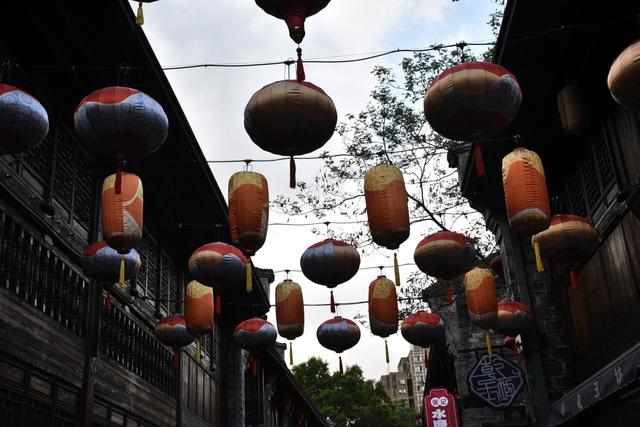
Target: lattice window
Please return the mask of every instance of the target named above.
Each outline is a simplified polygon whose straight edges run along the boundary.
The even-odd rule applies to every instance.
[[[146,252],[146,288],[148,295],[152,298],[156,298],[156,289],[159,272],[158,257],[159,248],[154,239],[149,235],[147,239],[148,244]]]
[[[72,143],[69,137],[62,133],[58,133],[57,146],[56,164],[54,177],[53,190],[54,195],[61,201],[65,203],[68,207],[72,207],[73,197],[73,186],[75,171],[74,162],[74,158],[77,148]]]
[[[94,202],[94,198],[96,186],[96,176],[94,168],[91,162],[83,155],[79,154],[77,157],[75,179],[74,198],[73,209],[76,219],[80,222],[88,225],[92,217],[92,209]]]
[[[47,171],[47,165],[49,160],[50,148],[51,146],[48,138],[47,138],[35,147],[29,150],[21,155],[22,161],[36,176],[42,183],[46,179]]]
[[[567,184],[567,190],[570,201],[571,208],[571,212],[564,212],[567,213],[573,213],[582,216],[586,216],[586,208],[580,176],[578,173],[574,173],[570,178]]]

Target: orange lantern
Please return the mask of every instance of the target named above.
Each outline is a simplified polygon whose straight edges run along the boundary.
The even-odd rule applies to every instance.
[[[369,288],[368,300],[369,320],[371,331],[374,335],[385,338],[385,355],[386,363],[389,363],[389,352],[386,338],[391,335],[397,332],[398,326],[398,317],[397,296],[394,283],[381,274],[375,280],[370,283]]]
[[[214,310],[214,306],[213,289],[194,280],[187,284],[186,290],[185,307],[185,311],[184,315],[188,331],[193,335],[198,337],[212,332],[213,328]],[[198,339],[197,343],[196,356],[197,360],[200,361],[200,340]]]
[[[229,202],[228,217],[231,235],[234,244],[240,248],[247,257],[246,280],[247,293],[252,291],[252,285],[251,266],[249,257],[254,255],[262,246],[265,242],[268,224],[269,208],[269,200],[268,185],[265,177],[259,173],[248,171],[236,172],[229,180],[228,195]]]
[[[498,319],[498,307],[495,282],[491,270],[479,268],[474,268],[466,274],[464,279],[469,316],[473,323],[485,329],[488,329],[494,326]]]
[[[544,171],[540,157],[535,152],[519,147],[503,158],[502,171],[506,208],[510,226],[515,230],[521,233],[531,234],[536,233],[547,228],[549,224],[550,212],[550,207]]]
[[[496,332],[502,335],[515,337],[519,334],[524,333],[533,323],[533,313],[530,307],[523,303],[506,298],[503,298],[498,304],[498,317],[496,322],[492,329]]]
[[[275,293],[276,305],[276,318],[278,331],[280,335],[287,339],[292,340],[302,335],[304,331],[304,306],[302,290],[300,285],[289,279],[286,279],[277,285]],[[293,356],[292,343],[289,343],[289,352],[290,364],[293,365]]]
[[[609,89],[615,101],[619,104],[628,108],[635,109],[640,103],[640,40],[637,40],[622,51],[612,64],[608,76],[607,81]]]
[[[365,198],[368,221],[373,242],[390,250],[395,250],[409,237],[410,229],[408,206],[408,198],[402,173],[397,167],[389,164],[380,164],[368,170],[364,175]],[[400,280],[397,253],[394,252],[394,268],[396,285],[400,286]]]
[[[586,99],[581,89],[576,86],[569,85],[563,88],[558,94],[557,99],[558,109],[563,129],[569,135],[579,135],[584,133],[588,127],[589,123],[589,118]]]

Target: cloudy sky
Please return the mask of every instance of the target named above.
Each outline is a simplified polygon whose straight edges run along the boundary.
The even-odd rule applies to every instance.
[[[490,0],[333,0],[324,10],[308,19],[305,26],[307,34],[302,44],[304,58],[322,58],[378,52],[399,48],[420,48],[435,43],[491,40],[491,34],[486,22],[495,4]],[[276,61],[294,57],[296,45],[289,37],[285,23],[265,13],[251,0],[165,0],[145,6],[145,32],[163,66],[203,63],[224,63]],[[284,65],[267,67],[233,68],[212,68],[166,72],[207,159],[213,160],[275,157],[252,144],[243,127],[243,110],[252,94],[266,84],[284,78]],[[376,65],[396,66],[402,58],[397,54],[370,61],[348,64],[309,64],[305,66],[307,79],[323,88],[334,100],[341,121],[347,113],[356,113],[362,109],[375,82],[369,71]],[[299,269],[299,259],[305,249],[322,238],[311,234],[311,227],[273,227],[269,228],[267,242],[254,258],[254,265],[275,270]],[[332,316],[328,307],[306,307],[306,333],[294,342],[294,356],[297,364],[316,354],[329,362],[331,369],[337,369],[337,355],[318,345],[315,334],[318,325]],[[345,364],[359,363],[368,378],[377,379],[387,372],[382,340],[362,327],[360,344],[343,354]],[[335,288],[336,301],[366,301],[369,283],[377,276],[377,270],[363,270],[348,282]],[[254,170],[268,177],[272,201],[277,194],[294,195],[295,191],[288,188],[288,162],[256,164]],[[329,296],[328,290],[305,279],[301,273],[293,273],[292,279],[302,285],[306,303],[327,303]],[[414,247],[427,231],[424,224],[416,224],[411,231],[411,238],[400,247],[399,263],[412,263]],[[389,338],[391,357],[390,369],[395,371],[399,358],[408,354],[409,347],[399,333]],[[229,176],[242,169],[243,164],[214,164],[211,169],[225,194]],[[322,164],[321,160],[298,161],[298,180],[311,179]],[[361,266],[391,265],[393,259],[377,255],[362,258]],[[339,315],[351,318],[358,313],[367,314],[365,304],[339,308]],[[335,135],[325,148],[336,154],[340,149],[340,139]],[[287,218],[272,212],[270,222],[286,222]],[[284,279],[284,273],[278,273],[272,288],[271,302],[276,284]],[[310,222],[314,219],[296,217],[289,222]],[[415,268],[403,267],[400,274],[405,277]],[[275,309],[268,317],[275,325]],[[387,268],[386,275],[392,278],[394,272]]]

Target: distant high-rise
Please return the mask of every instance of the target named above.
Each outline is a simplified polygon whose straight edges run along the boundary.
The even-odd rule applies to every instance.
[[[397,371],[381,376],[380,380],[384,385],[388,395],[392,401],[405,401],[410,406],[421,412],[422,402],[422,398],[426,376],[425,359],[425,350],[419,347],[412,345],[409,353],[406,357],[402,357],[397,366]]]

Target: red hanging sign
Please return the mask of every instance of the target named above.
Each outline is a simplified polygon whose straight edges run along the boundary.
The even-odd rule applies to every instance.
[[[424,423],[427,427],[458,427],[459,423],[456,405],[454,396],[445,389],[441,388],[433,388],[424,399],[423,409]]]

